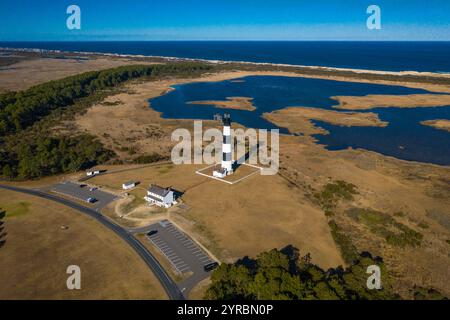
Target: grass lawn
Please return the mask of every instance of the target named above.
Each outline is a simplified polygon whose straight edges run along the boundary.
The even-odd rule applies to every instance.
[[[7,234],[5,243],[0,249],[0,299],[167,299],[166,294],[155,277],[136,253],[117,236],[97,222],[67,207],[42,199],[5,190],[0,191],[0,212],[6,212],[2,218],[4,230]],[[67,277],[66,270],[69,265],[78,265],[81,269],[81,290],[68,290],[66,286]],[[61,227],[68,226],[67,230]]]

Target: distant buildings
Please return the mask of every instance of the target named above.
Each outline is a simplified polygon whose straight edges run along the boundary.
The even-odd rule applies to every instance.
[[[88,177],[97,175],[101,173],[104,173],[108,170],[94,169],[88,169],[87,171],[86,169],[86,174]]]
[[[138,184],[138,182],[136,181],[128,181],[130,182],[126,182],[122,184],[123,191],[124,190],[129,190],[137,186]]]
[[[156,205],[161,207],[168,208],[175,204],[175,196],[174,191],[169,188],[164,188],[157,185],[151,185],[147,192],[147,196],[144,199],[151,205]]]
[[[87,172],[86,170],[86,175],[89,176],[93,176],[99,174],[100,174],[100,170],[88,170]]]

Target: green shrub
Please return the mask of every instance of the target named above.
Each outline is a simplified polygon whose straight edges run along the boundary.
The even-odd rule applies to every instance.
[[[322,191],[314,194],[314,197],[321,207],[325,210],[329,210],[334,208],[340,200],[345,200],[350,201],[354,199],[353,195],[357,194],[357,190],[355,185],[347,182],[340,180],[333,183],[329,183],[324,187]]]
[[[163,156],[155,152],[150,154],[138,156],[139,157],[135,158],[133,162],[137,164],[148,164],[165,160],[166,160],[170,159],[166,156]]]
[[[339,227],[334,220],[329,220],[328,224],[330,228],[332,237],[339,248],[341,252],[343,258],[345,262],[349,264],[353,263],[358,256],[357,248],[353,244],[349,236],[343,233]]]
[[[389,215],[372,209],[360,208],[350,208],[346,213],[353,219],[358,222],[360,222],[367,226],[371,232],[385,239],[388,244],[401,247],[411,246],[415,247],[420,245],[423,235],[411,229],[405,225],[398,222]]]

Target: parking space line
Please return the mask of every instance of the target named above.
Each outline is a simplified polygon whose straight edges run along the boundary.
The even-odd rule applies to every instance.
[[[184,261],[180,260],[182,261],[174,262],[174,263],[177,267],[178,268],[187,266],[187,265]]]
[[[174,264],[181,262],[184,262],[181,258],[177,257],[175,258],[173,258],[171,259]]]

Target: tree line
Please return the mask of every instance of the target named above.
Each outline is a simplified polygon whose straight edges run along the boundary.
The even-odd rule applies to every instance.
[[[246,258],[233,264],[221,264],[212,274],[212,283],[205,295],[205,299],[222,300],[236,299],[253,300],[324,300],[395,299],[400,298],[392,292],[388,272],[381,258],[374,258],[368,253],[362,253],[356,261],[347,268],[339,267],[325,271],[311,262],[310,255],[301,256],[296,248],[290,246],[280,250],[273,250],[259,254],[255,260]],[[380,267],[382,288],[370,290],[367,287],[367,280],[370,275],[366,273],[369,265],[376,265]]]

